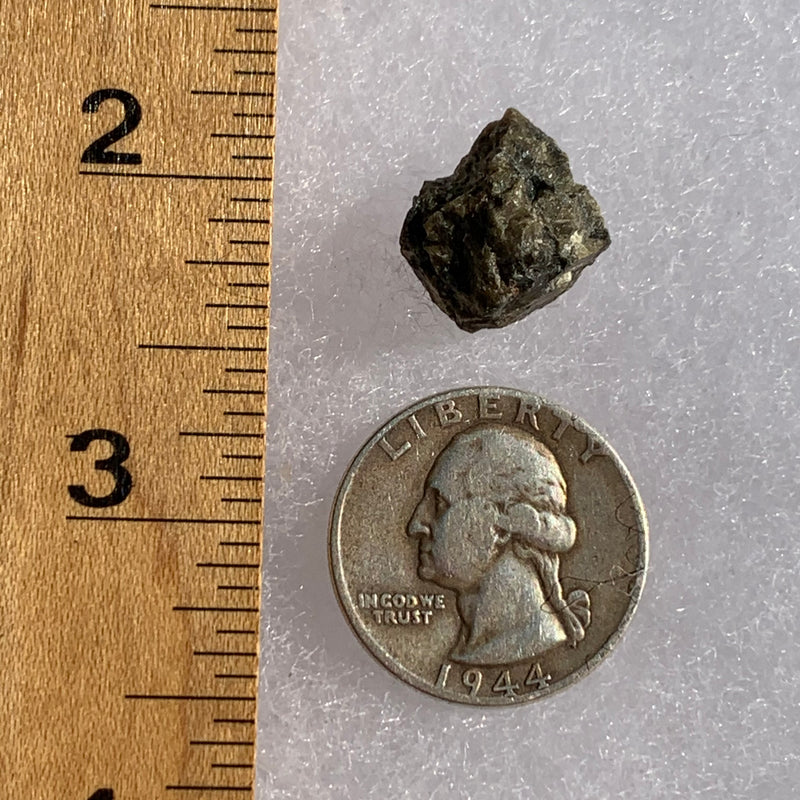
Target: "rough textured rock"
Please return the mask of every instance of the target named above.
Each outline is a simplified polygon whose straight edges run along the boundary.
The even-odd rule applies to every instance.
[[[425,182],[406,217],[400,238],[401,250],[437,305],[465,331],[503,327],[552,301],[573,284],[583,269],[610,245],[610,238],[598,205],[584,185],[574,183],[567,157],[557,144],[515,109],[508,109],[501,120],[488,124],[450,177]]]

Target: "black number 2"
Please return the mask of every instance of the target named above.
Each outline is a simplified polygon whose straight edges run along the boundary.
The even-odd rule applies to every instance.
[[[114,488],[109,494],[99,497],[89,494],[83,485],[68,485],[68,491],[73,500],[85,506],[101,508],[120,504],[128,497],[133,485],[131,475],[121,464],[130,456],[130,447],[126,438],[117,432],[105,429],[91,429],[72,437],[70,450],[80,452],[86,451],[91,443],[97,440],[109,441],[113,447],[113,454],[107,458],[95,460],[95,470],[108,471],[116,481]]]
[[[85,163],[116,164],[141,164],[142,160],[140,153],[131,153],[108,151],[108,147],[133,131],[138,125],[141,119],[141,107],[137,99],[131,94],[123,90],[109,88],[96,91],[91,94],[83,101],[82,108],[83,113],[96,113],[103,102],[110,99],[118,100],[123,104],[125,112],[124,119],[119,125],[96,140],[84,151],[81,161]]]

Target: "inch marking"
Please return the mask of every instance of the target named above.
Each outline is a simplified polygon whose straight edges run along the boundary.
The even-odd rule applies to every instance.
[[[216,481],[252,482],[257,483],[261,483],[264,478],[251,476],[236,476],[214,475],[202,475],[199,480]]]
[[[188,791],[219,791],[242,792],[248,792],[252,791],[252,785],[246,786],[227,786],[205,785],[166,785],[165,790]]]
[[[138,345],[139,349],[153,349],[172,350],[195,351],[224,351],[226,348],[222,346],[202,345],[188,345],[170,344],[148,343],[143,343]]]
[[[234,181],[249,182],[268,182],[273,181],[271,177],[236,175],[226,175],[155,173],[140,173],[121,171],[99,170],[79,170],[79,174],[93,176],[145,178],[157,179],[180,180]]]
[[[211,11],[228,12],[242,12],[265,13],[276,13],[276,7],[242,6],[216,6],[188,4],[150,3],[150,9],[173,10]]]
[[[199,562],[195,565],[200,568],[220,568],[243,569],[260,569],[260,564],[256,563],[256,564],[240,562]]]
[[[270,223],[271,219],[255,218],[210,218],[208,221],[212,223],[233,224],[251,224],[266,225]]]
[[[210,519],[196,518],[173,518],[106,516],[76,515],[67,515],[66,519],[72,521],[77,520],[84,521],[107,522],[161,523],[190,524],[227,525],[261,525],[261,520]]]
[[[260,547],[260,542],[245,542],[225,541],[219,542],[220,546],[243,547]]]
[[[268,326],[262,325],[234,325],[230,324],[226,326],[228,330],[261,331],[265,331],[268,330]]]
[[[259,609],[255,608],[225,607],[205,606],[206,607],[196,606],[173,606],[173,611],[185,611],[208,612],[242,613],[258,613]]]
[[[255,680],[258,676],[255,674],[248,674],[226,673],[215,673],[215,679],[240,679]]]
[[[203,390],[203,394],[214,394],[237,395],[264,396],[265,394],[264,390],[246,389],[208,388]]]
[[[234,117],[247,118],[272,118],[274,115],[263,113],[234,112],[233,115]]]
[[[250,49],[228,48],[215,48],[214,53],[229,54],[256,55],[271,55],[269,56],[277,55],[277,50],[273,49],[264,50],[262,49]]]
[[[259,70],[234,70],[233,73],[235,75],[250,76],[275,76],[275,71]],[[274,118],[275,114],[264,115],[270,118]]]
[[[218,585],[217,588],[219,590],[232,591],[245,590],[250,591],[254,590],[258,590],[259,587],[255,586],[245,585]]]
[[[261,267],[270,265],[270,261],[245,261],[223,260],[186,259],[185,262],[188,265],[200,265],[223,266],[257,266]]]
[[[217,629],[215,634],[222,635],[256,635],[257,631],[253,630],[241,629]]]
[[[267,198],[241,197],[231,197],[230,200],[232,202],[238,202],[245,203],[249,202],[262,203],[271,203],[271,200]]]
[[[248,433],[226,432],[214,432],[192,431],[180,431],[178,435],[183,436],[208,437],[213,438],[248,438],[263,439],[265,434],[263,433]]]
[[[195,95],[211,96],[234,97],[256,97],[265,98],[274,97],[274,93],[270,92],[247,91],[235,90],[201,90],[195,89],[190,91],[190,94]]]
[[[216,695],[198,695],[144,694],[129,693],[125,695],[125,699],[146,700],[176,700],[199,701],[209,701],[216,702],[223,701],[246,702],[252,702],[256,700],[256,696],[238,696]]]
[[[217,657],[215,656],[231,657],[235,656],[250,657],[254,658],[257,657],[257,653],[253,652],[222,651],[194,651],[192,655],[199,656],[208,656]]]
[[[211,138],[231,139],[264,140],[273,139],[274,135],[258,134],[232,133],[211,133]]]
[[[254,741],[248,741],[212,740],[191,740],[190,745],[203,746],[254,746]]]
[[[225,373],[238,373],[261,374],[266,374],[266,370],[262,368],[254,369],[233,367],[229,367],[225,369]]]
[[[236,503],[260,503],[262,502],[261,498],[221,498],[221,502]],[[222,588],[221,586],[217,588]]]
[[[224,346],[194,345],[161,344],[155,343],[146,343],[137,345],[141,349],[166,350],[189,351],[201,351],[218,352],[222,351],[245,352],[266,352],[266,348],[260,347]]]

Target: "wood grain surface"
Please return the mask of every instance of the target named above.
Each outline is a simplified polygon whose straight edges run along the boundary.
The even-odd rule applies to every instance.
[[[277,11],[273,0],[200,0],[192,4],[154,4],[140,0],[59,0],[30,4],[13,0],[0,5],[0,108],[3,266],[2,317],[2,404],[0,578],[0,670],[0,797],[57,800],[138,800],[252,796],[258,660],[259,581],[264,456]],[[94,113],[81,110],[86,97],[107,88],[131,94],[141,106],[141,122],[108,150],[141,155],[141,164],[81,162],[85,148],[124,119],[121,100],[107,98]]]

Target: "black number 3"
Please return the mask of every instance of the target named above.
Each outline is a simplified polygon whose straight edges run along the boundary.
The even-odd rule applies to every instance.
[[[137,99],[131,94],[123,90],[110,88],[96,91],[91,94],[83,101],[82,108],[83,113],[96,113],[103,102],[110,99],[118,100],[123,104],[125,111],[125,117],[119,125],[96,140],[84,151],[81,161],[85,163],[116,164],[141,164],[142,160],[140,153],[129,153],[109,151],[106,148],[135,130],[141,119],[141,107]]]
[[[109,441],[113,447],[113,454],[107,458],[95,460],[95,470],[108,471],[114,478],[116,482],[112,491],[105,496],[97,497],[88,493],[83,485],[69,485],[68,490],[71,498],[82,505],[98,508],[107,507],[120,504],[128,497],[133,485],[130,473],[121,464],[130,456],[130,447],[126,438],[117,432],[105,429],[91,429],[72,437],[70,450],[80,452],[86,451],[91,443],[97,440]]]

